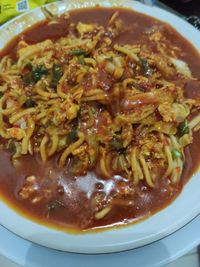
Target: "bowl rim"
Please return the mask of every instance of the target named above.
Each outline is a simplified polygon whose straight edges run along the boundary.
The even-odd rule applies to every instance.
[[[199,201],[200,195],[200,191],[194,190],[200,186],[200,173],[196,172],[184,188],[183,192],[177,197],[175,201],[168,206],[144,221],[121,228],[112,228],[102,232],[90,232],[82,234],[71,234],[40,225],[39,224],[21,216],[14,210],[0,199],[0,209],[4,215],[0,219],[0,224],[16,234],[32,242],[51,248],[65,251],[81,253],[105,253],[116,252],[136,248],[151,243],[164,237],[174,232],[182,227],[197,216],[200,212],[200,205]],[[185,21],[175,15],[157,7],[150,7],[135,1],[127,0],[112,0],[108,1],[100,0],[93,0],[85,1],[68,0],[64,1],[56,2],[47,5],[48,9],[54,13],[62,13],[67,8],[68,10],[76,8],[91,7],[97,4],[104,7],[123,6],[168,23],[174,28],[196,48],[200,53],[200,33],[195,28]],[[3,48],[8,41],[28,27],[45,18],[40,7],[36,9],[21,15],[6,23],[0,27],[0,49]],[[173,223],[171,220],[173,217]]]

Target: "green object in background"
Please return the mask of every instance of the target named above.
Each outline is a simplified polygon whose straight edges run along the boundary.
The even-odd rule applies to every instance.
[[[0,25],[1,25],[14,17],[38,7],[48,3],[54,2],[57,0],[0,0]]]

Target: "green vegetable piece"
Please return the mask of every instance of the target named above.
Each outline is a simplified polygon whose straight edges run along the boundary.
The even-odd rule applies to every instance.
[[[24,104],[23,106],[26,108],[30,108],[35,106],[36,104],[36,103],[32,98],[28,98]]]
[[[29,61],[24,67],[24,68],[29,70],[30,72],[33,68],[33,67],[31,63]]]
[[[2,98],[4,94],[4,93],[0,91],[0,98]]]
[[[107,61],[113,62],[113,56],[111,56],[105,59],[109,60]]]
[[[78,63],[84,65],[85,64],[84,55],[80,55],[79,57],[78,55]]]
[[[48,70],[44,67],[46,66],[41,65],[39,66],[38,66],[32,70],[32,78],[34,82],[38,82],[42,77],[42,76],[47,74],[48,72]]]
[[[171,150],[172,158],[175,159],[180,158],[182,154],[181,153],[178,149],[174,148]]]
[[[141,68],[143,75],[148,76],[150,76],[152,73],[152,71],[147,60],[143,58],[140,58],[140,62],[139,60]]]
[[[86,51],[82,49],[78,49],[70,51],[69,50],[69,54],[72,55],[80,56],[81,55],[85,55],[86,53]]]
[[[97,111],[96,107],[92,106],[91,105],[91,110],[94,115]]]
[[[110,142],[109,145],[110,149],[114,150],[118,150],[123,149],[123,146],[122,141],[118,138],[114,137]]]
[[[73,157],[71,161],[71,165],[69,169],[70,173],[73,175],[78,175],[78,174],[81,170],[83,166],[83,162],[76,156],[74,157]]]
[[[63,74],[61,67],[59,64],[54,64],[52,70],[52,81],[51,83],[52,87],[56,87],[58,85],[59,81]]]
[[[71,132],[68,133],[67,138],[67,144],[69,145],[74,142],[77,138],[77,129],[72,128]]]
[[[32,79],[31,72],[27,72],[29,73],[25,73],[22,77],[22,80],[25,85],[28,85],[32,83]]]
[[[15,141],[11,139],[11,140],[8,141],[5,145],[5,149],[9,152],[13,154],[16,152],[16,147],[14,142]]]
[[[180,123],[178,127],[178,136],[180,137],[184,135],[184,134],[188,134],[189,132],[189,128],[186,123],[185,121],[184,121]]]

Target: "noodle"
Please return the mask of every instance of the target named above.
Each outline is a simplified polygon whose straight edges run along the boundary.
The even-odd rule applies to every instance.
[[[106,157],[104,149],[103,151],[102,149],[101,154],[102,154],[100,160],[100,168],[102,173],[105,177],[109,177],[110,175],[109,171],[107,170],[106,161]]]
[[[49,93],[44,91],[42,88],[42,84],[40,83],[36,85],[36,90],[37,94],[45,98],[45,99],[56,98],[57,98],[57,94],[53,93]]]
[[[147,184],[151,187],[154,187],[154,182],[153,184],[152,178],[150,174],[149,169],[144,157],[140,154],[140,157],[139,157],[143,170]]]
[[[188,122],[191,113],[198,110],[198,101],[185,98],[183,89],[175,84],[169,77],[179,74],[188,79],[193,78],[178,72],[177,68],[172,63],[172,55],[165,50],[166,44],[155,43],[157,54],[149,47],[139,43],[135,45],[113,43],[114,38],[118,35],[121,30],[122,24],[119,11],[115,11],[105,26],[80,22],[69,24],[70,30],[63,36],[53,41],[49,39],[33,44],[20,41],[17,46],[15,56],[5,55],[0,62],[0,135],[5,141],[5,147],[12,143],[15,148],[14,159],[24,155],[40,153],[42,162],[47,162],[49,158],[58,155],[59,159],[58,166],[62,168],[68,166],[73,169],[73,173],[83,174],[97,165],[99,173],[108,179],[115,174],[124,176],[136,186],[145,183],[149,188],[154,188],[159,176],[156,170],[160,167],[164,172],[163,179],[170,179],[174,184],[180,181],[185,159],[184,147],[192,142],[192,132],[200,130],[200,115],[198,114]],[[47,12],[48,19],[53,23],[59,24],[59,17],[53,17]],[[106,208],[96,214],[97,218],[105,215],[110,208]]]
[[[2,136],[4,138],[8,138],[8,136],[6,132],[5,131],[5,127],[6,129],[5,124],[3,121],[3,117],[1,113],[0,115],[0,136]]]
[[[105,217],[111,210],[111,206],[108,206],[104,208],[100,211],[95,214],[95,219],[98,220],[99,220]]]
[[[53,136],[51,138],[52,144],[48,152],[48,157],[52,156],[55,152],[56,153],[59,141],[59,138],[57,134],[53,134]]]
[[[189,128],[192,129],[196,127],[200,122],[200,114],[196,116],[188,123]]]
[[[19,50],[19,56],[20,56],[18,61],[17,66],[20,70],[22,67],[23,62],[29,58],[30,57],[36,54],[40,54],[46,50],[44,49],[50,48],[52,45],[53,44],[52,41],[48,40],[45,41],[40,43],[39,43],[35,45],[30,45],[26,47]]]
[[[114,24],[113,23],[119,15],[119,12],[117,11],[115,12],[114,12],[108,23],[108,25]]]
[[[13,113],[16,109],[16,106],[11,107],[9,108],[3,109],[4,102],[6,102],[6,97],[3,96],[0,100],[0,111],[2,115],[9,115]]]
[[[79,132],[78,135],[79,139],[74,143],[70,145],[70,146],[65,149],[60,158],[59,162],[59,166],[62,167],[63,167],[68,156],[72,153],[73,153],[73,151],[83,143],[85,139],[85,135],[83,133]]]
[[[134,177],[134,180],[135,184],[138,184],[139,180],[143,179],[143,174],[138,161],[137,158],[137,152],[136,148],[133,148],[131,151],[131,166]]]
[[[168,162],[168,167],[164,175],[164,177],[168,177],[171,173],[173,169],[173,161],[171,153],[170,146],[166,145],[164,148]]]
[[[136,53],[139,52],[139,49],[136,49],[135,53],[136,52],[135,54],[133,49],[131,49],[124,47],[121,46],[116,44],[115,46],[114,44],[114,49],[129,56],[130,58],[137,62],[139,62],[139,59]]]
[[[45,162],[47,161],[47,157],[46,146],[49,138],[45,135],[42,140],[40,146],[40,153],[42,161]]]
[[[62,98],[67,99],[68,97],[69,96],[62,91],[63,84],[68,74],[69,70],[67,69],[61,78],[57,87],[57,92],[58,96],[60,96]]]
[[[13,124],[19,120],[21,118],[32,113],[35,113],[36,111],[36,109],[34,108],[28,108],[30,109],[23,110],[16,113],[9,118],[9,122],[12,124]]]
[[[35,127],[35,123],[30,116],[29,118],[28,116],[28,125],[26,133],[26,136],[23,138],[22,143],[22,149],[21,153],[23,154],[27,154],[28,150],[29,142],[32,135],[34,131]]]
[[[183,166],[183,162],[181,158],[179,157],[175,159],[174,162],[173,170],[171,179],[173,183],[178,183],[181,177]],[[171,142],[172,142],[172,146],[179,151],[180,149],[180,145],[179,145],[177,140],[175,136],[170,136]]]

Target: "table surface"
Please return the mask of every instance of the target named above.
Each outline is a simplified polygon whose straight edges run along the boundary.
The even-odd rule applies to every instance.
[[[180,0],[179,1],[175,0],[160,0],[158,1],[162,2],[167,5],[174,9],[180,13],[188,17],[189,16],[193,15],[198,16],[200,16],[200,1],[198,0],[193,0],[189,2],[181,3]]]
[[[55,267],[59,266],[80,267],[78,266],[97,267],[107,266],[114,267],[121,267],[125,262],[127,267],[132,267],[134,261],[134,265],[138,267],[158,267],[165,266],[171,262],[184,255],[200,244],[200,216],[196,217],[196,218],[176,232],[156,242],[139,248],[124,252],[99,255],[88,255],[63,252],[50,249],[34,244],[15,235],[0,225],[0,235],[2,242],[0,242],[0,254],[6,257],[24,267]],[[0,267],[6,267],[6,266],[0,263]],[[189,265],[187,266],[197,267],[193,265]]]
[[[196,249],[194,249],[184,256],[165,266],[168,267],[190,267],[188,266],[195,267],[199,267],[199,259],[198,254]],[[14,263],[6,258],[2,256],[0,256],[0,266],[3,267],[22,267],[19,265]],[[47,266],[42,266],[45,267]]]

